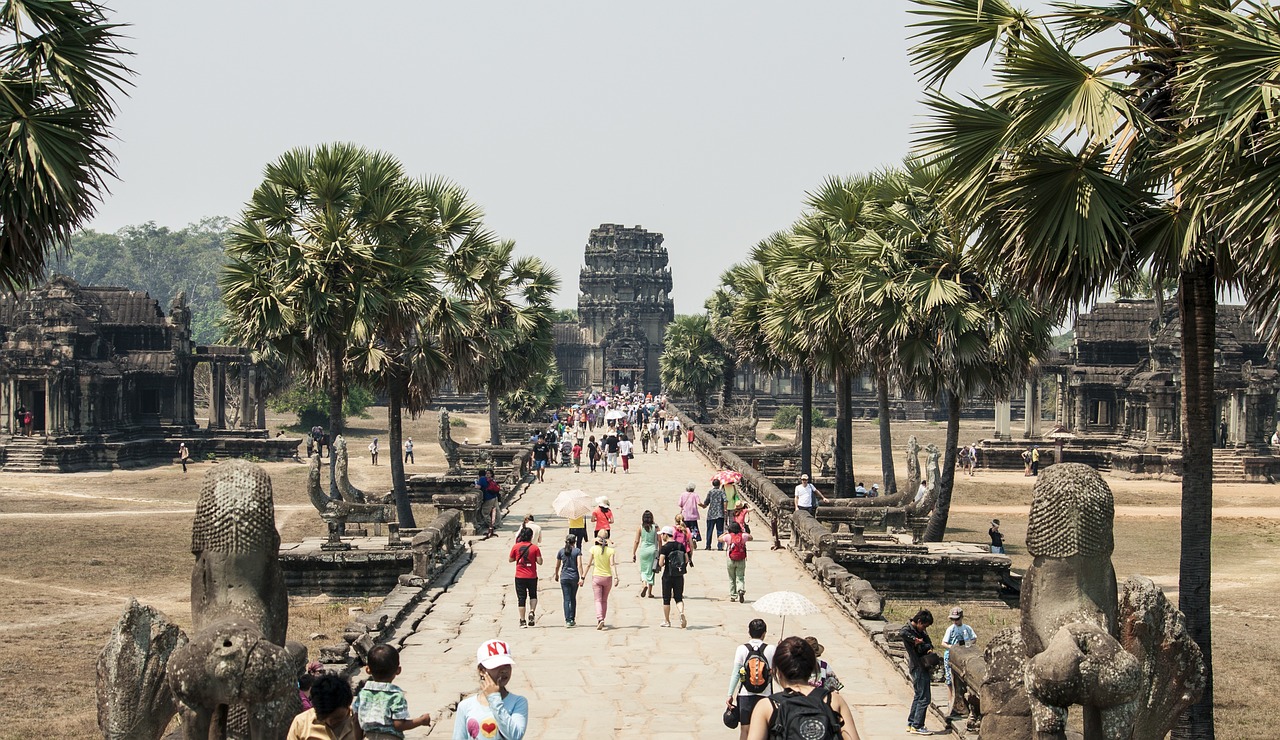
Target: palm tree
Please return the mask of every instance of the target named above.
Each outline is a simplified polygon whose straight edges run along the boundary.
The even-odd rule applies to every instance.
[[[727,349],[733,345],[730,323],[733,307],[733,298],[726,287],[727,273],[721,276],[721,283],[704,303],[711,333],[724,349],[723,376],[719,404],[721,408],[729,408],[733,400],[733,392],[737,377],[738,365],[736,353]]]
[[[1220,0],[1137,0],[1105,6],[1061,2],[1043,16],[1016,9],[1003,0],[917,0],[920,34],[911,54],[927,84],[936,88],[973,51],[981,50],[994,65],[996,89],[986,97],[956,100],[934,89],[926,94],[932,113],[919,138],[922,155],[945,166],[949,204],[980,225],[974,245],[981,263],[1007,265],[1018,283],[1063,312],[1094,297],[1108,284],[1136,270],[1149,269],[1156,284],[1176,275],[1183,342],[1181,365],[1183,471],[1179,605],[1186,616],[1188,631],[1203,652],[1208,678],[1206,691],[1175,728],[1175,737],[1214,737],[1210,597],[1216,297],[1218,289],[1244,283],[1258,287],[1276,262],[1273,250],[1257,248],[1253,237],[1273,231],[1273,149],[1252,134],[1268,127],[1254,112],[1271,109],[1273,74],[1266,38],[1275,39],[1275,13],[1254,3],[1242,7]]]
[[[117,44],[121,25],[107,22],[105,6],[86,0],[67,2],[8,0],[0,11],[0,36],[10,40],[0,51],[0,172],[0,287],[17,292],[43,273],[49,248],[61,248],[78,228],[91,218],[106,188],[106,178],[114,176],[112,155],[107,146],[111,137],[110,126],[115,114],[113,95],[122,91],[132,73],[123,62],[128,53]]]
[[[700,420],[705,421],[708,414],[708,399],[713,389],[722,385],[724,377],[725,350],[713,333],[707,315],[679,316],[667,327],[664,342],[664,350],[659,359],[660,373],[664,390],[674,394],[694,396]]]
[[[497,240],[491,233],[474,231],[461,241],[449,259],[449,272],[475,315],[475,329],[471,338],[477,348],[474,361],[459,367],[459,386],[465,389],[485,389],[489,403],[490,444],[500,444],[500,400],[550,368],[554,360],[552,329],[555,312],[550,304],[560,284],[556,273],[538,259],[531,257],[513,258],[514,242]]]

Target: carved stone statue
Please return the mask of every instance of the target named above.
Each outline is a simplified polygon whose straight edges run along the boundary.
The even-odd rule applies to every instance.
[[[909,496],[914,496],[922,478],[919,457],[920,447],[916,437],[913,435],[908,438],[907,445],[907,482],[904,492]]]
[[[925,478],[927,487],[931,496],[936,497],[940,481],[940,449],[935,445],[930,443],[925,446],[926,458]]]
[[[206,475],[193,522],[192,551],[196,555],[191,592],[193,636],[188,642],[179,630],[170,653],[152,639],[145,672],[100,671],[98,687],[100,726],[107,737],[151,738],[167,726],[176,709],[182,713],[184,735],[190,740],[216,738],[247,738],[254,740],[283,737],[300,707],[295,678],[305,664],[306,652],[301,644],[285,642],[288,618],[287,592],[277,557],[279,545],[270,480],[260,467],[234,459],[215,468]],[[119,665],[119,657],[131,649],[125,644],[141,635],[146,612],[134,602],[122,618],[98,662]],[[118,735],[111,717],[122,718],[130,712],[142,721],[135,730]],[[165,634],[163,615],[148,620]],[[164,673],[168,697],[154,678]]]
[[[448,467],[447,475],[462,475],[461,458],[458,445],[451,437],[451,422],[448,410],[441,410],[439,417],[439,443],[444,453]]]
[[[1067,710],[1073,703],[1083,706],[1084,740],[1121,740],[1163,737],[1183,709],[1195,700],[1204,687],[1204,667],[1198,649],[1182,628],[1181,617],[1149,580],[1133,578],[1125,585],[1124,603],[1119,603],[1112,561],[1114,504],[1111,491],[1098,473],[1084,464],[1061,463],[1045,469],[1036,482],[1027,531],[1027,549],[1034,559],[1023,581],[1021,596],[1022,625],[1018,635],[1002,635],[987,648],[988,674],[982,688],[985,714],[997,714],[998,721],[983,721],[981,738],[1034,737],[1038,740],[1065,739]],[[1021,663],[1012,647],[1022,644]],[[1025,691],[1025,706],[1017,689]]]
[[[340,539],[347,523],[388,523],[396,521],[394,504],[390,502],[391,495],[384,496],[382,503],[354,503],[345,500],[329,498],[321,484],[323,467],[319,455],[315,453],[309,461],[308,492],[309,498],[328,527],[329,542],[322,546],[323,549],[345,549]],[[345,443],[340,435],[334,446],[334,454],[339,465],[338,469],[345,473],[347,456]],[[345,474],[339,477],[338,491],[342,491]],[[357,491],[347,484],[348,491]]]
[[[353,486],[349,480],[349,460],[347,443],[342,435],[338,435],[332,444],[331,449],[332,461],[335,467],[337,491],[340,499],[351,503],[362,504],[366,502],[366,493]]]

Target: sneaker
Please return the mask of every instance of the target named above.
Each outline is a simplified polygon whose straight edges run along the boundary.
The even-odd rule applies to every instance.
[[[598,620],[596,629],[599,630],[603,630],[604,628],[604,621],[602,620]]]
[[[567,628],[571,628],[575,626],[575,621],[573,620],[568,620],[566,624]]]
[[[680,627],[683,629],[687,627],[687,619],[685,615],[681,613],[680,618]]]
[[[745,602],[745,592],[739,592],[738,596],[738,600],[740,604]]]
[[[908,726],[907,731],[908,734],[923,735],[930,736],[934,734],[933,732],[928,730],[924,728],[919,728]]]
[[[660,627],[665,627],[663,628],[669,627],[671,626],[670,622],[663,621],[665,622],[660,623]]]
[[[535,622],[535,618],[533,614],[529,614],[528,617],[527,622],[530,627],[534,626]]]

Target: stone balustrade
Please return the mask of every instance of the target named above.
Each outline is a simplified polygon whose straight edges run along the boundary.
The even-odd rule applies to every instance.
[[[442,511],[434,520],[415,535],[410,543],[413,556],[413,576],[428,581],[434,577],[454,559],[462,547],[462,512],[454,507]],[[478,493],[469,495],[478,498]]]

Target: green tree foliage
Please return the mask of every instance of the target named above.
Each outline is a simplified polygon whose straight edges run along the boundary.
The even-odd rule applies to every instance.
[[[543,372],[534,374],[524,386],[503,396],[500,402],[500,407],[503,419],[518,422],[531,422],[544,421],[548,411],[558,408],[565,403],[567,391],[556,363],[552,360],[550,366]]]
[[[664,390],[670,394],[694,397],[701,418],[705,419],[707,415],[708,400],[711,393],[722,386],[725,360],[725,350],[711,330],[707,316],[703,315],[678,316],[666,329],[663,352],[659,359],[660,374]]]
[[[299,378],[271,396],[267,404],[275,413],[294,413],[298,419],[298,426],[305,430],[318,425],[323,427],[328,422],[329,399],[324,390],[313,386]],[[343,413],[346,418],[357,417],[363,419],[371,418],[366,410],[376,402],[373,392],[361,385],[350,386],[343,400]]]
[[[47,266],[47,274],[65,274],[84,285],[117,286],[144,291],[156,299],[165,311],[179,293],[185,294],[192,313],[192,332],[196,343],[209,344],[218,342],[221,336],[220,321],[224,313],[217,281],[225,260],[224,243],[228,220],[212,216],[175,231],[152,222],[124,227],[113,234],[84,229],[71,236],[69,253],[57,257]]]
[[[553,321],[559,323],[567,322],[568,323],[577,323],[579,320],[579,315],[577,309],[556,309],[553,314]]]
[[[71,234],[91,217],[113,171],[113,156],[107,148],[114,114],[113,95],[120,92],[131,72],[123,63],[127,53],[117,43],[121,26],[107,21],[105,6],[85,0],[7,0],[0,8],[0,86],[0,192],[0,286],[12,291],[21,289],[42,275],[50,247],[64,247]]]

